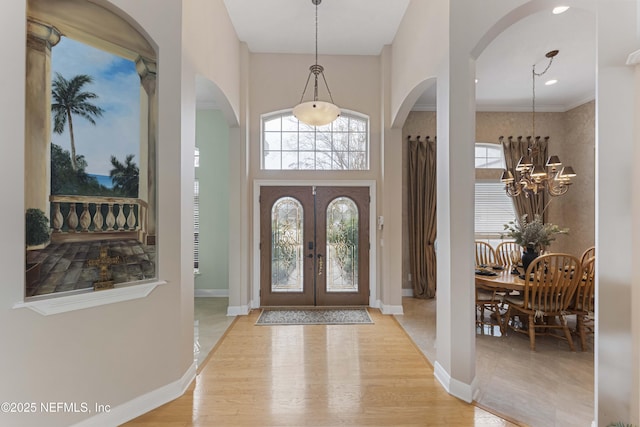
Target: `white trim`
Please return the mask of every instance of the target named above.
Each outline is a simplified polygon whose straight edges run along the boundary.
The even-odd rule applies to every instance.
[[[412,297],[414,296],[414,292],[412,288],[402,288],[402,296],[405,297]]]
[[[248,315],[250,311],[249,306],[245,305],[241,305],[243,306],[228,306],[227,312],[227,316],[229,316]]]
[[[387,305],[383,304],[380,300],[378,302],[380,310],[381,310],[382,314],[387,315],[402,315],[404,314],[402,305]]]
[[[478,391],[477,382],[477,377],[475,377],[471,384],[467,384],[452,378],[437,360],[434,365],[434,375],[436,378],[448,393],[470,404],[477,396]]]
[[[183,395],[196,376],[197,370],[196,362],[194,361],[180,379],[112,408],[108,411],[102,412],[73,425],[72,427],[109,427],[122,424],[150,411]]]
[[[260,306],[260,251],[259,247],[260,237],[260,206],[259,199],[261,186],[354,186],[369,187],[370,201],[369,235],[370,243],[369,272],[369,288],[370,292],[369,303],[370,307],[378,307],[376,265],[377,267],[377,246],[376,209],[377,203],[376,198],[376,180],[268,180],[258,179],[254,181],[253,190],[253,227],[252,260],[253,266],[252,302],[251,306],[255,308]]]
[[[28,308],[40,314],[45,316],[105,305],[125,301],[147,297],[156,287],[168,283],[162,279],[154,282],[132,284],[101,291],[91,291],[84,293],[15,303],[12,308]]]
[[[229,290],[227,289],[195,289],[194,292],[194,297],[229,297]]]

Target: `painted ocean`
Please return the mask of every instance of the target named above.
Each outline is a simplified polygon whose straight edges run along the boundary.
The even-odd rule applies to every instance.
[[[89,174],[88,175],[97,179],[99,184],[105,187],[110,189],[113,188],[113,183],[110,176],[105,175]]]

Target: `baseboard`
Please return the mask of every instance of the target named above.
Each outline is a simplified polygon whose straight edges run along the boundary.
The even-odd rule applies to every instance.
[[[229,290],[227,289],[194,289],[194,297],[229,297]]]
[[[389,315],[403,315],[403,306],[401,305],[386,305],[380,301],[378,299],[378,304],[382,314]]]
[[[248,305],[244,305],[242,306],[228,306],[227,315],[227,316],[231,316],[248,315],[250,311],[249,307]]]
[[[73,425],[72,427],[110,427],[123,424],[131,420],[179,397],[183,395],[196,376],[197,368],[195,361],[187,370],[181,378],[171,383],[112,408],[107,412],[102,412]]]
[[[472,402],[476,396],[478,391],[477,382],[476,378],[469,384],[464,383],[452,378],[446,370],[436,361],[434,365],[434,374],[436,378],[448,393],[468,403]]]
[[[414,292],[413,289],[409,288],[402,288],[402,296],[405,297],[412,297],[414,296]]]

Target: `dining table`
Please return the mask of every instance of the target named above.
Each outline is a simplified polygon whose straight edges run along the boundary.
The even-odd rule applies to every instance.
[[[512,274],[510,268],[500,269],[493,269],[488,267],[481,270],[476,270],[475,279],[475,284],[486,288],[490,288],[499,291],[513,292],[514,291],[523,292],[525,285],[525,281],[516,274]]]

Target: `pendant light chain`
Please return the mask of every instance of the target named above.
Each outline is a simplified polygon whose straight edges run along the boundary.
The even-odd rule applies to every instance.
[[[318,5],[321,1],[314,1],[315,7],[315,64],[317,70],[318,64]],[[314,85],[314,95],[313,100],[316,101],[318,100],[318,73],[314,71],[314,76],[315,80]]]

